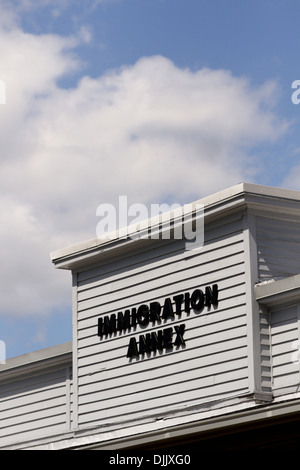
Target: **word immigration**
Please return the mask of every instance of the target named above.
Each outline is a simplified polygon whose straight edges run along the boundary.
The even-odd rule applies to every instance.
[[[204,307],[218,306],[218,287],[216,283],[215,285],[205,287],[205,291],[196,288],[192,293],[187,292],[166,298],[162,305],[159,301],[151,302],[149,305],[145,304],[120,312],[102,317],[98,318],[98,335],[101,340],[106,337],[119,333],[125,333],[135,329],[138,325],[144,328],[148,327],[151,322],[153,327],[156,323],[159,325],[169,319],[174,320],[175,316],[180,317],[183,312],[189,315],[191,311],[198,313],[202,311]],[[173,327],[168,327],[158,331],[139,335],[138,342],[135,337],[130,338],[126,357],[130,358],[159,350],[167,350],[173,347],[185,346],[184,334],[185,332],[185,324],[181,324]]]

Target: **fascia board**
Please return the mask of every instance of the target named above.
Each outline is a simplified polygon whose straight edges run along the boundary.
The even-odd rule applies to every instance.
[[[25,374],[31,374],[45,371],[50,368],[56,368],[68,364],[72,365],[72,341],[54,346],[15,357],[7,359],[5,364],[0,364],[0,382],[5,381],[12,380],[17,377],[18,379]]]
[[[300,301],[300,274],[292,276],[279,280],[261,284],[257,284],[254,288],[256,299],[259,303],[270,307],[278,305],[285,303],[296,302]]]
[[[205,224],[217,219],[226,217],[236,212],[246,209],[258,212],[264,210],[276,217],[280,213],[297,215],[300,219],[300,192],[268,187],[246,183],[239,183],[239,184],[193,202],[194,208],[198,205],[204,206],[205,216]],[[96,238],[68,247],[52,252],[50,256],[55,268],[74,270],[110,256],[117,256],[121,254],[153,244],[162,244],[165,240],[145,238],[138,238],[139,232],[132,233],[132,239],[127,236],[127,231],[123,229],[113,237],[108,236],[106,240]],[[146,226],[154,227],[158,220],[148,219]]]
[[[103,259],[105,255],[114,256],[145,246],[165,244],[165,240],[135,237],[134,232],[132,239],[122,235],[123,231],[121,230],[121,238],[116,237],[111,239],[109,236],[106,240],[100,240],[96,238],[68,247],[52,252],[50,256],[55,267],[63,269],[77,269],[95,261],[99,258]],[[204,205],[205,211],[205,217],[217,218],[221,211],[226,214],[235,210],[244,203],[243,190],[243,183],[209,197],[197,200],[193,204],[195,208],[197,204]],[[156,218],[148,220],[148,226],[154,227],[158,226]],[[140,235],[137,231],[136,235]]]

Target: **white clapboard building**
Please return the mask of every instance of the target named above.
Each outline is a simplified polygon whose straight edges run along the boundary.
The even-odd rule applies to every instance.
[[[51,255],[55,268],[69,270],[72,274],[73,322],[73,342],[10,359],[0,366],[0,449],[169,449],[246,449],[272,447],[289,449],[298,444],[300,437],[300,354],[299,350],[300,306],[300,192],[242,183],[197,201],[197,207],[204,207],[204,244],[191,249],[184,237],[175,237],[172,229],[170,237],[163,237],[164,226],[157,224],[155,237],[135,235],[110,237],[106,240],[94,239],[55,252]]]

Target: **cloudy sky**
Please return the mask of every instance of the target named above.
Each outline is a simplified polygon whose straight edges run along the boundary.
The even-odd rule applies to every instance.
[[[0,104],[0,206],[1,214],[0,237],[0,339],[6,343],[6,356],[10,357],[71,340],[71,273],[54,270],[49,252],[96,236],[96,208],[103,203],[117,204],[120,195],[127,195],[129,203],[186,203],[243,181],[300,190],[300,106],[292,103],[292,83],[300,78],[300,0],[0,0],[0,79],[5,85],[5,104]]]

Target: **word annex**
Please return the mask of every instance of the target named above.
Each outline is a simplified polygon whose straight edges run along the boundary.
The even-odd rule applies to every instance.
[[[188,315],[192,309],[195,313],[199,313],[203,310],[204,306],[210,308],[212,305],[217,308],[218,300],[218,287],[215,283],[212,287],[208,286],[205,289],[205,293],[200,289],[196,289],[190,294],[189,292],[173,296],[173,300],[175,304],[175,313],[172,304],[172,299],[168,297],[164,301],[163,307],[158,301],[152,302],[148,305],[143,304],[136,308],[128,309],[124,312],[118,312],[118,315],[114,314],[98,319],[98,335],[101,339],[105,336],[111,335],[134,328],[138,325],[147,327],[151,321],[153,325],[156,323],[160,324],[170,318],[174,319],[174,315],[181,316],[183,307],[186,314]],[[140,335],[138,343],[135,337],[131,338],[129,344],[127,354],[128,358],[146,353],[149,353],[164,349],[170,349],[174,346],[185,346],[184,336],[185,328],[185,323],[181,325],[172,327],[166,328],[157,332],[152,332],[145,335]],[[174,332],[176,336],[174,343],[172,342],[173,336]]]

